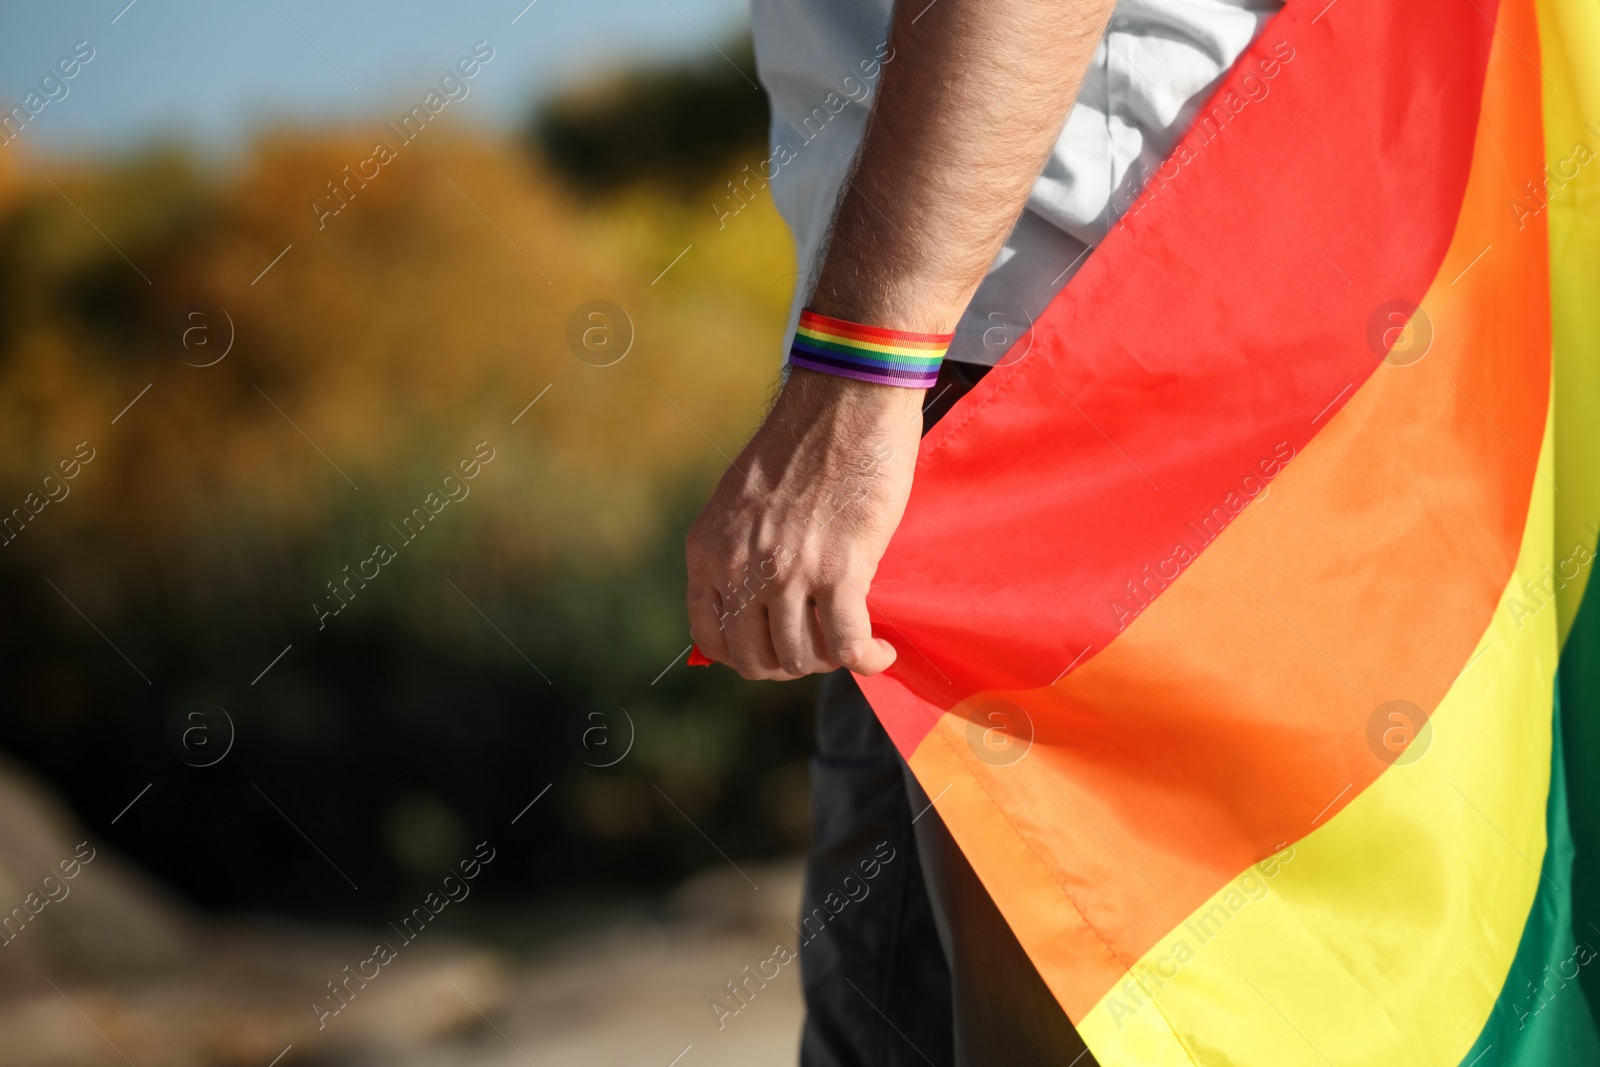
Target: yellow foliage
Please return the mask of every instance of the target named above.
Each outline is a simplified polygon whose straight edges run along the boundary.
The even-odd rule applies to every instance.
[[[712,209],[635,188],[612,199],[578,201],[514,147],[489,139],[429,132],[408,144],[383,131],[394,156],[378,167],[370,131],[270,136],[233,173],[210,177],[173,158],[0,175],[0,309],[0,476],[6,509],[78,441],[89,440],[99,454],[49,521],[50,543],[92,530],[134,540],[156,555],[201,551],[223,531],[292,545],[316,540],[336,520],[355,536],[408,507],[481,439],[497,448],[500,459],[476,485],[473,524],[503,566],[522,567],[567,551],[595,558],[632,553],[657,532],[664,494],[711,480],[753,427],[781,364],[781,333],[793,280],[792,250],[768,200],[720,226]],[[624,309],[636,332],[630,352],[613,367],[590,366],[568,349],[568,321],[581,303],[608,300]],[[183,330],[199,322],[209,347],[184,348]],[[229,319],[235,344],[216,366],[190,366],[221,354]],[[343,207],[334,215],[329,182],[342,183]],[[148,384],[151,388],[113,425],[112,420]]]

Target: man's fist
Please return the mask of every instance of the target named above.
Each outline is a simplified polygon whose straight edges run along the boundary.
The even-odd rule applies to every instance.
[[[895,648],[872,635],[865,598],[878,564],[905,510],[921,431],[921,390],[876,385],[795,368],[767,419],[724,476],[687,536],[688,604],[692,637],[705,655],[732,666],[748,679],[791,679],[844,666],[859,674],[878,674],[895,660]]]

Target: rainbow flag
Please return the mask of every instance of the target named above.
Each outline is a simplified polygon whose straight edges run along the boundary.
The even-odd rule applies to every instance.
[[[1588,595],[1600,518],[1600,5],[1580,0],[1291,0],[1232,72],[1130,214],[1035,324],[1023,359],[993,372],[924,439],[909,509],[872,586],[874,626],[901,651],[890,673],[861,681],[872,704],[1061,1005],[1104,1067],[1600,1065],[1600,606]]]

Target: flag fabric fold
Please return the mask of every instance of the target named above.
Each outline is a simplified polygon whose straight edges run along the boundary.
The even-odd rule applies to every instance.
[[[924,439],[911,501],[869,597],[876,630],[900,650],[895,666],[862,688],[1057,999],[1103,1065],[1584,1064],[1600,1062],[1600,785],[1587,770],[1600,755],[1600,608],[1583,610],[1600,510],[1600,14],[1577,0],[1292,0],[1219,87],[1146,194],[1034,325],[1027,357],[989,373]]]

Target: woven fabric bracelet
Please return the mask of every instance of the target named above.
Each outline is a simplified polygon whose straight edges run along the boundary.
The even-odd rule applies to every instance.
[[[955,334],[930,334],[886,329],[858,324],[802,310],[789,357],[790,365],[826,373],[884,385],[918,388],[929,388],[935,384],[940,365]]]

